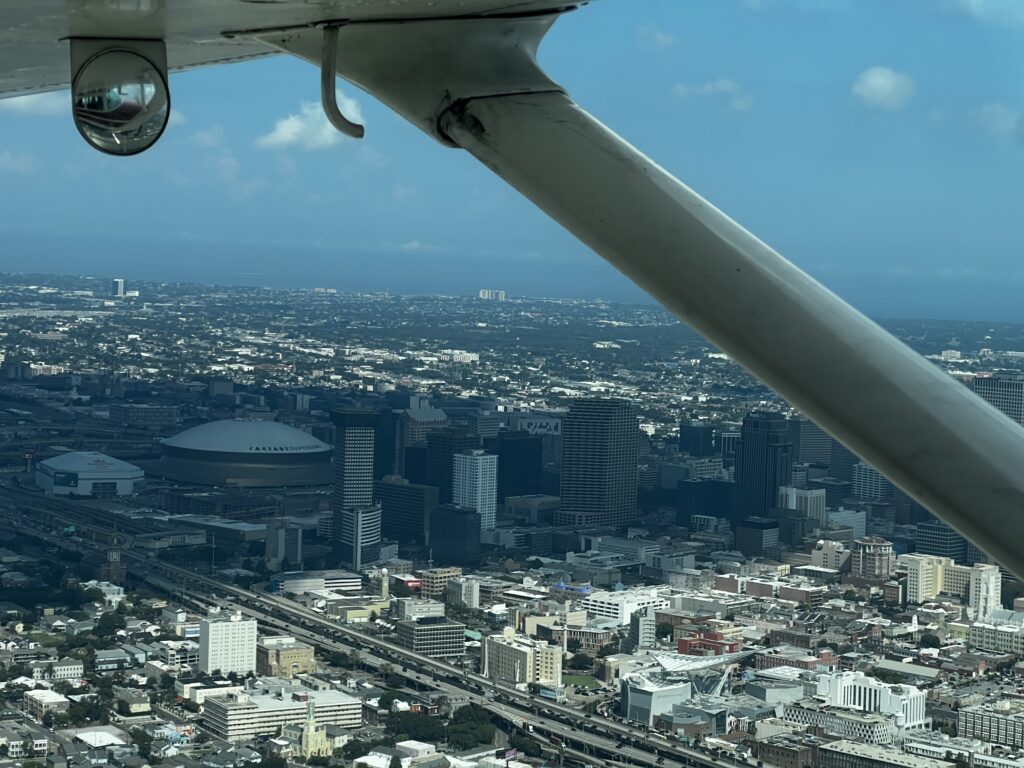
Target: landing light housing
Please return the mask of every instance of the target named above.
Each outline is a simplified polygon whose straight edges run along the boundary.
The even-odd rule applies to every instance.
[[[72,114],[77,129],[90,146],[107,154],[123,156],[135,155],[153,146],[165,130],[170,114],[170,95],[167,80],[166,50],[163,41],[145,40],[72,38],[70,42],[72,79]]]

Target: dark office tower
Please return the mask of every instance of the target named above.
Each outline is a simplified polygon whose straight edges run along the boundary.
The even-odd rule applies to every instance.
[[[719,437],[717,451],[721,454],[723,461],[726,466],[733,466],[736,456],[736,452],[740,437],[740,432],[730,429],[719,431]]]
[[[404,461],[405,471],[403,476],[411,482],[421,484],[428,484],[428,450],[426,445],[419,445],[417,446],[411,446],[404,449]]]
[[[807,487],[813,489],[824,489],[826,492],[826,507],[833,509],[837,509],[842,506],[847,499],[853,499],[852,483],[848,481],[844,481],[829,477],[824,478],[810,479],[807,482]]]
[[[829,464],[831,457],[832,445],[833,441],[830,435],[813,422],[805,418],[798,417],[789,420],[790,435],[794,448],[794,461],[799,463],[822,464]]]
[[[556,524],[590,525],[622,525],[634,520],[637,510],[638,476],[638,423],[633,404],[620,399],[580,399],[571,405],[562,425],[563,445],[560,486],[561,508],[556,515]]]
[[[429,543],[433,565],[438,566],[448,565],[468,567],[478,566],[481,557],[480,540],[480,517],[475,510],[450,504],[443,504],[433,509],[430,514],[429,528],[433,533]]]
[[[778,546],[780,531],[779,520],[772,518],[753,516],[745,519],[736,526],[736,546],[738,550],[748,557],[762,557],[768,549]]]
[[[678,482],[676,500],[677,524],[689,527],[691,515],[702,515],[729,519],[734,525],[738,519],[738,486],[734,482],[722,480],[690,480]]]
[[[376,560],[379,551],[381,520],[380,508],[373,504],[374,433],[377,421],[377,413],[365,410],[348,409],[333,412],[331,417],[336,430],[335,439],[332,498],[334,550],[342,564],[356,570]]]
[[[966,564],[968,555],[968,543],[965,538],[944,522],[932,519],[918,524],[916,530],[916,551],[920,554],[940,556],[951,558],[959,564]]]
[[[714,453],[713,441],[714,429],[712,425],[708,423],[694,420],[684,419],[679,425],[679,452],[698,457],[711,457]]]
[[[1024,377],[988,376],[982,376],[974,379],[973,386],[975,393],[1016,422],[1024,425]]]
[[[396,472],[396,458],[395,445],[397,440],[398,420],[399,414],[388,408],[379,411],[375,429],[374,452],[374,480],[378,480]]]
[[[792,469],[792,447],[787,420],[780,413],[753,411],[744,418],[740,437],[736,449],[736,481],[739,486],[741,512],[746,515],[764,515],[777,506],[778,492],[779,487],[790,484]]]
[[[484,439],[484,446],[487,451],[498,456],[497,500],[502,503],[509,496],[522,496],[540,493],[542,488],[542,477],[543,437],[525,432],[502,432],[495,437]]]
[[[931,515],[925,507],[901,490],[896,488],[893,501],[895,508],[895,524],[899,525],[916,524],[931,519]]]
[[[848,449],[837,440],[833,440],[829,462],[830,468],[830,476],[839,480],[848,482],[852,482],[854,465],[860,462],[859,457]]]
[[[426,542],[426,534],[430,511],[438,506],[438,488],[414,483],[397,476],[388,476],[375,484],[374,494],[382,508],[382,534],[387,538],[403,543],[411,541],[422,543]]]
[[[439,501],[443,504],[451,503],[452,497],[454,462],[454,454],[480,448],[480,438],[465,428],[447,427],[426,434],[427,452],[427,484],[439,488]]]
[[[335,510],[368,506],[373,503],[374,440],[378,414],[372,411],[351,409],[334,411],[331,416],[336,429],[333,469],[333,506]]]

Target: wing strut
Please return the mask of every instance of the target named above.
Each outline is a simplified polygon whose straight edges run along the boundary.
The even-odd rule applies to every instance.
[[[348,25],[341,30],[344,53],[337,72],[377,97],[444,144],[464,148],[677,315],[911,495],[1018,576],[1024,572],[1024,430],[837,297],[576,105],[535,63],[536,49],[555,15]],[[319,64],[319,36],[314,30],[260,39]]]

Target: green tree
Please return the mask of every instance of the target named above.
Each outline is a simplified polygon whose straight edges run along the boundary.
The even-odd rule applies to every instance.
[[[618,652],[618,645],[615,641],[602,646],[598,651],[597,656],[600,658],[604,658]]]
[[[933,633],[926,633],[922,634],[918,645],[923,648],[939,648],[941,645],[941,641],[938,636]]]
[[[389,763],[389,768],[402,768],[402,762],[400,757],[396,754],[397,755],[393,755]]]
[[[371,747],[368,743],[359,739],[353,739],[345,744],[342,748],[342,757],[347,760],[353,760],[368,754]]]
[[[575,670],[588,670],[593,667],[594,659],[588,654],[580,652],[573,655],[573,656],[568,663],[568,668]]]
[[[523,753],[529,757],[541,757],[543,753],[542,746],[534,739],[522,734],[516,734],[511,737],[509,743],[511,747]]]
[[[153,739],[151,735],[141,728],[136,728],[131,731],[132,742],[137,746],[139,755],[145,759],[150,757]]]

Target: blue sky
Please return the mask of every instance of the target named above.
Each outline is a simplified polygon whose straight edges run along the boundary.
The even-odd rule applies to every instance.
[[[870,314],[1024,321],[1024,1],[1004,0],[598,0],[559,21],[541,49],[542,64],[586,108],[798,264]],[[172,75],[173,122],[158,145],[140,157],[111,159],[88,149],[71,124],[64,96],[0,102],[0,270],[69,271],[140,278],[420,292],[468,293],[494,286],[517,294],[642,299],[639,291],[462,152],[441,147],[357,89],[340,84],[348,107],[366,122],[367,138],[360,142],[336,137],[315,108],[319,75],[311,65],[284,57]]]

